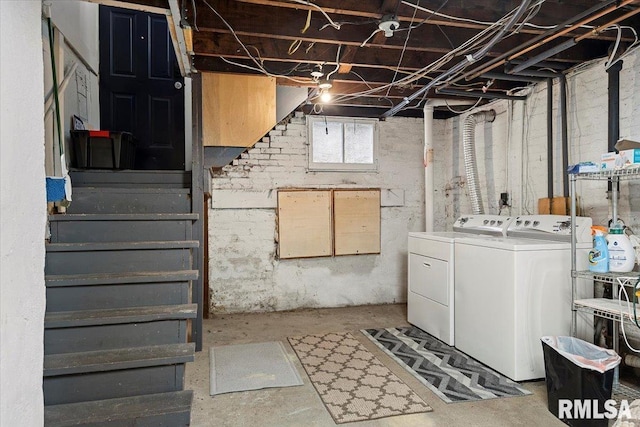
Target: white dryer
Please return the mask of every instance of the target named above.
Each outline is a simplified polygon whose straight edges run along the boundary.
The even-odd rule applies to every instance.
[[[461,238],[455,240],[455,325],[456,347],[465,353],[517,382],[545,377],[543,354],[540,338],[546,335],[570,335],[572,306],[570,231],[570,217],[553,215],[517,216],[507,230],[507,237],[479,239]],[[588,269],[588,251],[592,247],[590,218],[578,217],[576,223],[578,269]],[[585,316],[578,319],[578,336],[591,342],[593,335],[593,317]],[[593,297],[593,281],[578,280],[578,298]]]
[[[407,300],[408,322],[429,333],[449,345],[454,346],[454,260],[454,241],[459,238],[481,238],[485,236],[504,236],[512,218],[495,215],[463,215],[454,222],[453,232],[409,232],[408,249],[408,291]]]

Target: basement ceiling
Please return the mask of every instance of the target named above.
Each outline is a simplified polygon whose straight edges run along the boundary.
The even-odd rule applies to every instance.
[[[276,76],[278,84],[309,87],[309,98],[304,111],[333,115],[378,117],[401,116],[421,116],[423,106],[427,99],[459,105],[462,101],[469,105],[485,103],[494,98],[523,99],[517,95],[519,88],[596,58],[619,57],[637,41],[635,31],[640,29],[640,0],[597,1],[591,0],[540,0],[536,1],[452,0],[169,0],[177,4],[184,18],[182,24],[193,29],[192,66],[199,71],[265,74]],[[329,77],[331,102],[320,102],[320,85]],[[167,0],[138,0],[132,2],[167,8]]]

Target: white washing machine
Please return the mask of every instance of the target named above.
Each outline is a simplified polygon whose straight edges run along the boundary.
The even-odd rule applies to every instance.
[[[507,237],[478,239],[462,238],[455,240],[455,327],[456,347],[467,354],[515,381],[543,378],[545,374],[542,348],[540,338],[546,335],[571,335],[571,280],[570,217],[554,215],[517,216],[507,229]],[[576,223],[578,269],[588,269],[588,253],[592,245],[590,218],[578,217]],[[578,337],[591,341],[593,336],[593,318],[579,313]],[[577,298],[593,297],[593,282],[589,280],[578,280]]]
[[[486,236],[504,236],[512,218],[495,215],[463,215],[454,222],[454,232],[409,232],[408,249],[408,293],[407,298],[408,322],[429,333],[449,345],[454,346],[454,240],[462,237],[479,238]]]

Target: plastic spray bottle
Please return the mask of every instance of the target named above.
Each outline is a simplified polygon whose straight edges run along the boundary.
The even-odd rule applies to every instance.
[[[594,227],[595,236],[593,240],[594,246],[589,253],[589,270],[593,272],[605,273],[609,271],[609,254],[607,241],[602,230]]]

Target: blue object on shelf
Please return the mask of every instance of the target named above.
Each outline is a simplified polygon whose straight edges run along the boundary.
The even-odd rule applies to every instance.
[[[47,202],[55,202],[60,201],[65,199],[65,178],[55,177],[46,177],[46,190]]]

